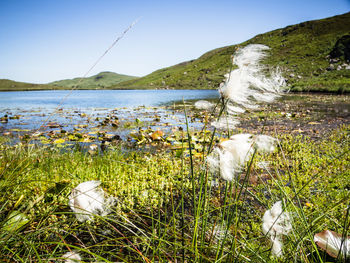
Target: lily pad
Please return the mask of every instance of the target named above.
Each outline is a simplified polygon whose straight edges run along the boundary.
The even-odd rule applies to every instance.
[[[65,139],[62,138],[54,140],[54,142],[52,143],[57,144],[61,144],[65,142]]]
[[[160,140],[164,134],[164,132],[160,130],[158,130],[154,132],[150,135],[152,139],[153,140]]]

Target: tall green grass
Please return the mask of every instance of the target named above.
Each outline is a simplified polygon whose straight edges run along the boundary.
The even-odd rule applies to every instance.
[[[255,153],[242,173],[233,182],[227,182],[210,173],[206,166],[205,158],[209,148],[213,147],[213,140],[203,140],[205,150],[202,156],[194,156],[189,149],[194,146],[192,131],[184,132],[182,156],[166,151],[155,154],[140,152],[126,152],[116,148],[94,156],[81,151],[63,151],[54,147],[45,148],[23,144],[11,146],[1,141],[0,176],[1,203],[0,212],[0,259],[4,262],[44,262],[57,260],[68,251],[77,251],[84,261],[119,262],[347,262],[343,258],[333,259],[318,249],[313,240],[313,235],[326,229],[333,230],[346,236],[349,228],[349,126],[345,126],[325,136],[321,141],[315,141],[306,136],[293,136],[289,134],[277,134],[280,147],[271,155]],[[105,217],[96,216],[95,220],[80,224],[68,206],[68,196],[72,188],[87,180],[101,180],[105,192],[118,198],[112,213]],[[283,200],[285,209],[290,213],[293,220],[293,231],[283,239],[284,247],[284,257],[279,259],[271,255],[270,240],[261,233],[262,215],[278,200]],[[262,161],[270,163],[268,168],[259,168]],[[12,218],[15,212],[22,216]]]

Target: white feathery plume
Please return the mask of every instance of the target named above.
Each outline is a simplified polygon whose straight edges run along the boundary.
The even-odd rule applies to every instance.
[[[101,182],[99,181],[88,181],[80,184],[75,188],[71,192],[69,199],[69,205],[72,210],[75,214],[78,220],[81,222],[92,219],[94,214],[105,216],[110,212],[110,206],[112,206],[115,200],[114,197],[110,197],[106,198],[106,195],[103,190],[100,186]]]
[[[255,67],[261,59],[265,57],[267,55],[266,54],[262,52],[269,49],[267,46],[259,44],[251,44],[241,49],[237,50],[235,55],[233,58],[233,63],[237,65],[237,66],[241,68],[244,67],[252,67],[253,69],[257,67]]]
[[[220,175],[224,180],[233,181],[234,175],[241,171],[244,163],[250,159],[254,151],[254,147],[258,151],[268,152],[272,152],[274,148],[275,139],[269,136],[264,135],[260,135],[254,136],[250,134],[237,134],[230,137],[230,139],[222,142],[216,147],[214,149],[212,153],[207,157],[207,161],[211,171],[214,172],[220,169]]]
[[[211,110],[209,109],[213,108],[214,104],[212,104],[212,103],[205,100],[200,100],[196,102],[195,102],[194,106],[198,109],[203,110]]]
[[[262,152],[272,152],[275,150],[275,146],[277,139],[274,138],[270,136],[264,135],[258,135],[256,136],[255,145],[256,149]]]
[[[241,107],[235,105],[231,102],[229,101],[226,106],[226,110],[228,114],[236,115],[240,113],[244,113],[245,111],[246,110]]]
[[[268,78],[262,71],[263,69],[259,63],[261,59],[266,56],[265,51],[269,49],[267,46],[256,44],[251,44],[237,51],[232,62],[239,67],[226,75],[226,81],[220,86],[219,90],[222,96],[246,108],[256,108],[256,102],[272,102],[279,94],[281,92],[285,82],[279,71],[272,72]]]
[[[282,202],[278,201],[273,205],[271,209],[266,211],[264,215],[262,220],[263,222],[262,226],[262,230],[265,235],[269,236],[272,243],[272,253],[278,257],[282,256],[282,249],[283,245],[282,240],[282,235],[287,235],[291,231],[292,227],[290,218],[289,213],[283,211],[282,206]]]
[[[343,238],[343,236],[333,231],[327,230],[323,231],[314,235],[314,241],[321,249],[325,251],[331,256],[337,259],[339,252],[341,256],[349,259],[350,255],[350,239],[349,237]]]
[[[237,119],[233,116],[227,115],[229,116],[220,116],[222,117],[218,120],[211,123],[211,125],[217,129],[222,130],[233,129],[239,124],[239,120]]]
[[[285,85],[285,81],[278,69],[271,72],[269,78],[263,73],[264,68],[259,64],[260,60],[266,56],[265,51],[269,49],[269,47],[258,44],[251,44],[237,51],[233,58],[233,64],[237,65],[239,69],[233,69],[230,73],[225,75],[226,79],[224,83],[222,83],[218,89],[222,97],[228,99],[228,101],[225,109],[227,113],[235,115],[238,113],[242,113],[247,109],[255,109],[258,107],[257,103],[264,102],[272,102],[283,90]],[[216,127],[222,122],[220,120],[212,124]],[[232,126],[226,128],[234,128],[233,124]]]
[[[63,255],[62,256],[63,259],[67,259],[63,262],[67,263],[70,263],[81,262],[81,257],[77,252],[73,251],[72,252],[68,252]]]

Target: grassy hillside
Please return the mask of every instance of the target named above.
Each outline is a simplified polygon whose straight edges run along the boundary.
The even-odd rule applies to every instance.
[[[62,80],[49,83],[51,85],[58,86],[70,89],[74,87],[78,89],[104,89],[121,82],[129,80],[136,79],[137,77],[119,74],[112,72],[102,72],[98,74],[84,79],[78,78]],[[74,86],[79,85],[76,87]]]
[[[57,89],[63,89],[60,87],[56,87],[52,85],[48,84],[35,84],[22,82],[18,82],[6,79],[0,79],[0,91],[17,91],[34,90],[38,90]]]
[[[73,89],[71,88],[80,89],[106,89],[120,82],[129,80],[138,78],[137,77],[119,74],[112,72],[102,72],[98,74],[87,78],[86,78],[79,82],[81,78],[68,79],[64,80],[57,81],[46,84],[36,84],[21,82],[14,81],[6,79],[0,79],[0,91],[14,91],[37,90],[65,89]]]
[[[254,43],[267,45],[271,48],[269,57],[262,62],[272,67],[279,66],[282,70],[292,91],[318,91],[341,92],[350,92],[350,77],[349,62],[346,62],[346,52],[349,52],[350,22],[350,13],[341,15],[325,19],[306,22],[258,35],[251,39],[238,45],[234,45],[216,49],[206,53],[197,59],[189,61],[170,67],[158,70],[144,77],[120,83],[112,87],[121,89],[136,88],[143,88],[147,89],[156,88],[183,89],[211,89],[217,87],[231,67],[231,56],[237,48]],[[343,37],[344,41],[339,41]]]

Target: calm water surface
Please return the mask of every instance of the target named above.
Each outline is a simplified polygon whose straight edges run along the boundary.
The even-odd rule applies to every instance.
[[[199,99],[209,99],[218,98],[218,92],[215,90],[76,90],[72,91],[62,90],[56,90],[52,91],[29,91],[7,92],[0,92],[0,111],[19,109],[28,109],[40,108],[51,109],[57,107],[86,109],[101,108],[138,107],[136,106],[157,106],[167,104],[177,101]]]
[[[59,134],[62,130],[73,133],[89,134],[99,132],[103,132],[113,135],[117,134],[126,139],[130,131],[137,128],[159,130],[171,133],[175,129],[186,129],[186,121],[183,109],[173,110],[173,102],[191,101],[187,104],[193,104],[195,100],[205,99],[209,100],[219,98],[217,90],[81,90],[71,91],[61,90],[59,91],[35,91],[13,92],[0,92],[0,135],[6,134],[12,138],[19,138],[24,134],[31,134],[39,129],[45,137],[49,137],[47,133]],[[310,128],[319,130],[321,126],[337,127],[339,123],[345,124],[350,122],[350,96],[346,96],[307,94],[290,94],[283,96],[265,109],[279,117],[282,126],[293,123],[300,126],[303,122],[320,126]],[[189,126],[198,129],[203,125],[201,118],[195,117],[197,112],[192,112],[189,106]],[[106,119],[117,120],[118,124],[114,126],[110,123],[104,123]]]
[[[179,102],[191,100],[208,99],[214,99],[219,97],[217,90],[78,90],[72,91],[62,90],[56,91],[32,91],[10,92],[0,92],[0,118],[6,115],[8,116],[8,121],[0,121],[0,134],[9,131],[13,134],[28,132],[40,128],[47,131],[47,123],[57,123],[62,128],[68,131],[77,130],[79,125],[85,125],[87,130],[100,126],[103,119],[109,116],[118,119],[121,124],[128,122],[133,122],[137,119],[144,122],[145,126],[151,126],[157,129],[164,125],[170,129],[172,125],[178,125],[185,126],[184,114],[175,113],[165,105],[172,105],[173,102]],[[108,125],[103,127],[109,132],[120,132],[115,128]]]

